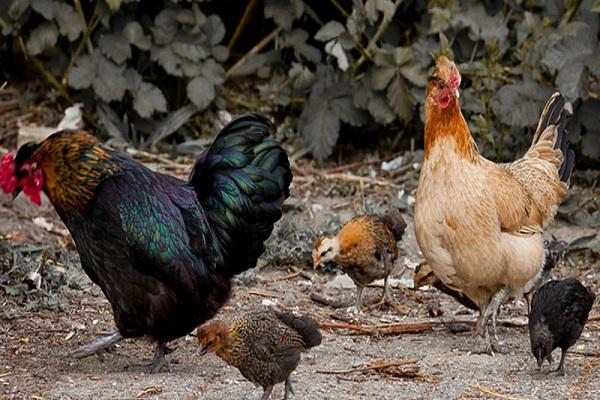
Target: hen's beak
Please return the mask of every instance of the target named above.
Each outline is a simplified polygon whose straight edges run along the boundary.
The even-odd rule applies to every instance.
[[[207,354],[208,353],[208,349],[204,347],[200,347],[200,356],[203,356]]]
[[[313,269],[315,269],[315,270],[319,267],[321,263],[320,264],[320,260],[316,260],[318,261],[314,261],[313,264]]]

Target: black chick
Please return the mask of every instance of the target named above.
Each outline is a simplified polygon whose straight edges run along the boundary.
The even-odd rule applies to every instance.
[[[558,347],[562,349],[560,364],[556,371],[563,376],[565,372],[564,363],[567,350],[577,341],[581,334],[596,296],[590,289],[585,287],[576,278],[568,278],[561,281],[550,281],[537,290],[533,296],[532,307],[529,317],[529,329],[532,352],[540,368],[546,358],[551,365],[552,361],[551,352]]]

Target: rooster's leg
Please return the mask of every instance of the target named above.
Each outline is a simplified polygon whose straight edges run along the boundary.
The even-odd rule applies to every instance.
[[[272,389],[273,391],[273,386],[268,386],[264,388],[263,396],[262,394],[261,400],[269,400],[271,395]]]
[[[124,339],[120,332],[117,331],[109,335],[95,340],[69,353],[68,355],[75,358],[83,358],[94,354],[109,347],[114,344]]]
[[[294,395],[292,384],[289,378],[285,381],[285,393],[283,399],[284,400],[288,400],[288,398],[289,394]]]
[[[129,371],[138,371],[142,372],[155,373],[159,372],[164,369],[169,369],[169,362],[166,360],[165,355],[170,353],[174,350],[167,347],[166,342],[158,341],[153,360],[150,364],[136,364],[127,366],[125,369]]]

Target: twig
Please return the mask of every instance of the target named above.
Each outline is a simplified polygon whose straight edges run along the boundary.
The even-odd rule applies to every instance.
[[[377,370],[406,365],[414,364],[418,361],[414,359],[408,359],[410,360],[405,360],[393,362],[374,362],[367,366],[348,369],[346,370],[318,370],[315,372],[322,374],[331,374],[335,375],[340,374],[347,374],[357,372],[362,372],[372,370]]]
[[[160,155],[132,148],[127,148],[126,152],[134,157],[142,158],[146,161],[152,161],[161,163],[166,164],[172,166],[176,166],[180,168],[187,168],[187,166],[168,159]]]
[[[8,371],[10,372],[7,372],[0,374],[0,378],[2,378],[6,376],[8,376],[12,374],[12,372]]]
[[[596,352],[578,351],[570,351],[569,353],[575,354],[587,357],[600,357],[600,352]]]
[[[278,298],[282,298],[283,296],[277,293],[267,291],[258,289],[252,289],[248,291],[248,294],[261,296],[264,297]]]
[[[324,173],[320,173],[319,176],[327,180],[340,180],[352,182],[356,182],[360,184],[369,184],[381,186],[392,187],[399,189],[401,187],[394,183],[386,180],[375,178],[359,176],[347,174],[339,173],[328,174]]]
[[[250,0],[247,5],[244,13],[236,29],[229,42],[227,47],[231,51],[237,42],[242,33],[250,21],[253,15],[254,10],[257,2],[257,0]]]
[[[439,324],[435,324],[430,322],[399,323],[374,325],[362,325],[340,322],[321,322],[319,326],[323,329],[345,329],[355,331],[363,334],[374,335],[399,334],[408,333],[420,333],[428,330]]]
[[[484,393],[493,397],[499,398],[507,400],[525,400],[522,398],[513,396],[500,393],[490,388],[486,388],[480,385],[467,384],[469,386],[480,391],[480,392]]]
[[[293,279],[299,276],[301,276],[302,272],[303,271],[296,271],[282,277],[277,278],[269,281],[270,282],[278,282]]]
[[[310,299],[315,302],[322,305],[329,306],[335,309],[343,308],[344,307],[348,305],[348,304],[338,301],[331,300],[313,291],[310,295]]]
[[[230,68],[226,71],[225,76],[226,79],[230,78],[234,72],[242,66],[246,62],[247,58],[251,55],[257,54],[259,52],[271,42],[277,34],[282,30],[278,27],[265,37],[256,45],[245,55],[241,58]]]
[[[339,10],[342,15],[346,18],[350,15],[339,3],[337,0],[330,0],[331,3]]]
[[[363,161],[351,163],[345,165],[329,168],[325,170],[328,173],[333,173],[345,171],[351,169],[362,167],[364,166],[375,165],[382,163],[384,161],[388,161],[386,160],[371,160],[369,161]]]
[[[92,32],[96,27],[101,20],[98,16],[99,2],[96,2],[93,13],[88,24],[87,25],[80,42],[74,53],[72,55],[68,65],[63,75],[62,80],[62,84],[66,84],[68,80],[68,74],[74,64],[75,63],[84,47],[88,44],[90,36]],[[85,20],[83,12],[80,1],[75,1],[75,7],[81,18],[85,24]]]

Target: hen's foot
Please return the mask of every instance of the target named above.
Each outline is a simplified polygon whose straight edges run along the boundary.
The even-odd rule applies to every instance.
[[[110,335],[104,337],[98,338],[87,344],[67,354],[68,356],[73,357],[78,359],[90,356],[101,351],[124,339],[120,332],[115,332]]]

